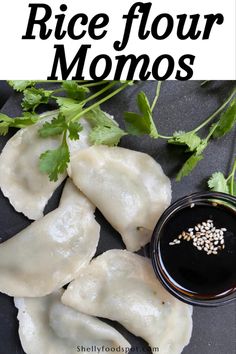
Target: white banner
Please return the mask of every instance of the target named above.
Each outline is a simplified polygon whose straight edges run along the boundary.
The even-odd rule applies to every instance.
[[[124,80],[129,79],[176,79],[180,80],[193,79],[205,80],[218,79],[236,79],[236,42],[235,19],[235,0],[197,0],[193,1],[185,0],[158,0],[137,2],[132,0],[121,0],[117,1],[105,0],[88,0],[84,1],[72,0],[63,1],[47,0],[38,0],[34,2],[27,0],[7,0],[1,5],[0,20],[0,41],[1,45],[0,68],[0,79],[78,79],[106,80],[120,79]]]

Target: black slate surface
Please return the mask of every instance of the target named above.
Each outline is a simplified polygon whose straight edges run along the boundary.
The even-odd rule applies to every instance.
[[[228,95],[235,83],[222,81],[214,82],[203,88],[198,81],[179,82],[175,81],[168,81],[163,84],[159,101],[154,113],[155,120],[160,133],[168,135],[176,130],[190,130],[202,121],[219,106]],[[225,138],[212,142],[205,152],[205,158],[194,172],[180,183],[175,182],[174,177],[178,169],[184,161],[180,149],[172,146],[167,146],[165,142],[160,140],[152,140],[148,137],[141,138],[131,137],[124,137],[121,146],[145,152],[154,157],[163,167],[165,172],[172,180],[173,200],[190,193],[207,189],[206,180],[214,172],[218,170],[228,172],[236,152],[236,132],[235,130]],[[193,333],[190,344],[184,349],[183,354],[236,354],[236,302],[222,307],[210,309],[194,308],[193,323]],[[11,298],[0,293],[0,354],[23,354],[17,334],[18,326],[15,309]],[[155,92],[155,82],[149,81],[140,83],[130,88],[103,106],[106,111],[113,115],[122,124],[122,116],[124,111],[136,109],[135,96],[140,90],[144,90],[151,98]],[[16,213],[7,200],[0,191],[0,237],[2,242],[28,225],[29,221],[21,214]],[[106,221],[98,211],[97,218],[102,227],[101,237],[97,253],[97,255],[110,248],[124,248],[123,244],[119,236]],[[13,116],[19,113],[19,94],[11,97],[1,111]],[[119,329],[134,346],[139,346],[140,350],[134,349],[133,353],[144,351],[145,343],[140,339],[133,336],[118,324],[108,321]],[[50,202],[47,211],[56,207],[61,193],[60,187]],[[0,138],[0,150],[2,149],[12,132],[9,136]]]

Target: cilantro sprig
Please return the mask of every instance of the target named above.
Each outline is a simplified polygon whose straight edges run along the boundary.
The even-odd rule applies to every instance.
[[[236,170],[236,157],[232,168],[232,169],[230,173],[227,177],[221,172],[214,172],[208,181],[208,186],[210,190],[219,192],[228,193],[234,196],[236,196],[236,182],[235,178]]]
[[[39,135],[45,139],[51,136],[61,136],[61,143],[57,149],[44,152],[40,157],[40,170],[49,175],[50,180],[57,181],[59,174],[64,173],[70,160],[70,156],[67,139],[75,140],[79,139],[79,135],[83,128],[79,121],[82,117],[90,122],[92,128],[88,138],[92,144],[104,144],[110,146],[118,145],[121,138],[128,134],[136,136],[147,135],[154,139],[165,139],[168,144],[184,147],[187,158],[176,177],[177,181],[190,174],[204,157],[204,152],[211,140],[221,138],[234,128],[236,121],[236,108],[235,89],[219,108],[208,117],[199,125],[190,131],[177,131],[167,136],[161,134],[155,122],[154,111],[159,99],[162,82],[157,83],[155,95],[151,102],[144,91],[137,94],[137,100],[138,112],[124,112],[125,130],[121,129],[117,123],[100,108],[102,104],[134,83],[130,81],[111,82],[103,81],[98,82],[84,81],[66,81],[56,82],[58,87],[54,89],[49,89],[40,86],[49,81],[10,81],[9,84],[16,90],[22,93],[22,103],[23,113],[21,117],[12,118],[0,113],[0,135],[6,135],[10,127],[24,128],[33,124],[44,117],[35,113],[39,106],[53,101],[57,104],[58,109],[53,119],[44,123],[39,130]],[[231,192],[235,189],[234,180],[230,177],[224,181],[222,174],[218,172],[211,181],[211,185],[218,184],[218,188]],[[209,131],[206,137],[202,137],[201,130],[208,127]],[[230,187],[228,181],[230,179]]]
[[[3,136],[7,134],[9,130],[9,128],[20,128],[18,129],[24,128],[33,124],[37,122],[39,118],[39,117],[36,113],[32,114],[28,112],[25,112],[22,116],[18,117],[12,118],[4,114],[0,113],[0,135],[4,135]]]
[[[129,134],[139,136],[144,135],[148,135],[153,138],[157,139],[156,138],[160,137],[157,130],[153,117],[153,110],[158,100],[160,92],[161,84],[160,80],[157,85],[156,93],[153,102],[151,106],[150,103],[145,93],[144,92],[140,92],[137,97],[137,103],[140,113],[130,112],[125,112],[124,116],[126,127],[126,129]]]
[[[118,145],[119,141],[124,136],[128,134],[119,127],[116,121],[115,121],[105,113],[98,107],[89,112],[86,116],[93,128],[89,135],[89,139],[92,144],[97,145],[101,144],[110,146],[114,146]]]
[[[186,147],[184,151],[190,155],[185,162],[177,174],[176,180],[180,182],[182,178],[187,176],[195,169],[198,164],[204,157],[204,150],[206,149],[212,138],[219,138],[230,132],[236,124],[236,99],[234,98],[236,91],[235,89],[218,109],[214,112],[198,126],[192,130],[187,132],[183,131],[177,131],[172,134],[172,136],[165,136],[160,134],[154,122],[153,113],[154,108],[158,100],[160,92],[161,82],[159,82],[157,86],[155,97],[151,106],[144,92],[139,93],[137,97],[137,103],[140,113],[130,112],[126,112],[124,115],[126,126],[128,133],[137,136],[148,135],[152,138],[159,138],[167,140],[168,144]],[[221,116],[215,123],[210,126],[208,135],[204,138],[200,137],[199,132],[217,118],[221,112]]]
[[[41,153],[40,160],[40,171],[43,173],[47,173],[49,176],[50,181],[57,181],[58,179],[59,174],[63,174],[65,171],[67,167],[70,160],[70,157],[69,150],[66,138],[66,130],[63,134],[63,137],[61,145],[56,149],[52,150],[48,150],[42,154]]]
[[[24,128],[35,123],[40,119],[45,117],[41,115],[39,116],[35,113],[39,106],[53,101],[57,104],[58,108],[53,119],[44,123],[39,129],[39,137],[46,139],[52,136],[61,136],[61,143],[56,150],[48,150],[41,154],[39,164],[40,172],[48,174],[50,181],[56,181],[60,175],[66,171],[70,158],[70,154],[67,139],[78,140],[83,127],[79,122],[82,117],[90,121],[92,127],[89,138],[92,144],[105,144],[111,146],[117,145],[122,137],[127,133],[119,127],[117,123],[113,120],[100,109],[100,105],[115,96],[133,83],[132,81],[124,81],[120,82],[114,81],[110,82],[104,81],[95,82],[87,81],[68,81],[54,82],[58,87],[52,90],[41,86],[49,81],[8,81],[9,85],[14,89],[22,93],[23,98],[21,104],[23,111],[22,117],[12,118],[2,114],[0,116],[0,135],[6,135],[10,127]],[[91,92],[91,88],[97,88],[96,92]]]

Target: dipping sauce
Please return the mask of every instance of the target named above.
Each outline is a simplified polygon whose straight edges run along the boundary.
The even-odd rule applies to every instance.
[[[236,209],[228,203],[204,198],[201,200],[192,200],[187,197],[184,203],[177,202],[177,208],[171,206],[164,214],[157,226],[152,239],[152,258],[154,269],[166,286],[183,296],[203,300],[208,300],[221,298],[233,293],[236,289]],[[194,239],[178,238],[184,231],[194,229],[194,234],[196,234],[195,226],[206,222],[208,220],[212,221],[214,227],[223,231],[224,246],[220,247],[220,241],[216,245],[219,249],[213,253],[204,251],[202,247],[197,248],[193,243]],[[173,240],[179,240],[179,243],[173,243]]]

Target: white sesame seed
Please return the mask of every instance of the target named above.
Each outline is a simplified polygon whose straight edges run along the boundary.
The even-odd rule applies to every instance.
[[[195,205],[195,203],[191,203],[190,208],[193,208]]]
[[[225,247],[224,242],[224,233],[227,229],[223,227],[217,230],[213,223],[213,220],[209,219],[208,220],[189,228],[188,231],[182,231],[182,233],[178,235],[178,237],[168,244],[173,245],[180,244],[182,239],[188,242],[192,239],[192,245],[198,249],[199,251],[204,250],[208,254],[218,254],[218,251],[222,251]]]

